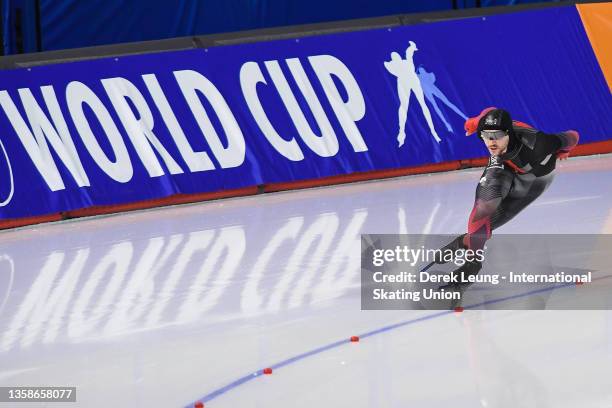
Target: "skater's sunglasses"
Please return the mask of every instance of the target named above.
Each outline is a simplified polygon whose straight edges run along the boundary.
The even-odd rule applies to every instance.
[[[491,140],[499,140],[503,138],[509,134],[505,131],[499,130],[484,130],[480,132],[480,137],[484,139]]]

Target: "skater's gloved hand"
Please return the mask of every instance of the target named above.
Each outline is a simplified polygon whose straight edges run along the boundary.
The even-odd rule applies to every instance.
[[[444,264],[452,261],[455,257],[454,253],[458,250],[464,250],[468,248],[465,244],[464,239],[467,234],[462,234],[454,239],[449,243],[438,251],[436,251],[435,256],[433,260],[436,264]],[[448,254],[452,251],[453,254],[452,259],[450,259]]]
[[[578,144],[579,139],[579,135],[577,131],[569,130],[561,133],[559,136],[561,139],[563,147],[556,152],[557,160],[564,160],[568,158],[572,149]]]
[[[456,280],[459,284],[464,283],[468,283],[469,276],[474,276],[478,274],[482,267],[482,263],[475,260],[473,261],[469,261],[464,264],[456,269],[452,273],[451,271],[451,276],[457,276]]]
[[[569,158],[570,152],[568,151],[559,150],[558,152],[557,150],[557,159],[560,160],[565,160]]]
[[[490,111],[497,108],[493,107],[488,107],[483,110],[478,116],[472,118],[468,118],[464,124],[464,128],[466,132],[466,136],[468,136],[476,132],[477,131],[478,123],[483,116]]]

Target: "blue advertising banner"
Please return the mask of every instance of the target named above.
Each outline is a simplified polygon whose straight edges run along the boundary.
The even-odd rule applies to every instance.
[[[574,6],[440,23],[305,38],[34,67],[0,73],[0,218],[9,219],[60,212],[97,205],[110,205],[165,197],[170,195],[218,191],[275,182],[284,182],[486,156],[486,151],[478,138],[463,135],[464,118],[478,114],[484,106],[499,106],[511,111],[513,117],[547,132],[578,129],[584,142],[604,140],[612,134],[612,98]]]

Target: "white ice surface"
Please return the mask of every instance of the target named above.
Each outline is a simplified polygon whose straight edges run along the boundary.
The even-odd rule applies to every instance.
[[[78,403],[16,405],[20,407],[181,407],[262,368],[346,338],[435,313],[431,311],[360,311],[359,242],[360,233],[461,233],[465,228],[481,169],[476,169],[233,199],[38,226],[0,233],[0,386],[77,386]],[[411,324],[309,356],[237,386],[207,402],[205,407],[612,407],[612,311],[471,311],[459,314],[449,314]],[[534,204],[497,232],[504,233],[612,233],[612,156],[602,156],[564,161],[551,188]]]

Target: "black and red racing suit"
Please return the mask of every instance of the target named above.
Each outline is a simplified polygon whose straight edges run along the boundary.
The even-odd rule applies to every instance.
[[[509,221],[536,199],[546,190],[553,180],[556,163],[559,158],[566,158],[578,142],[579,136],[576,131],[568,131],[552,134],[543,133],[524,123],[513,121],[514,134],[511,136],[507,151],[499,156],[491,156],[476,189],[475,202],[469,218],[467,234],[463,238],[463,244],[471,249],[483,249],[485,241],[491,237],[492,231]]]

